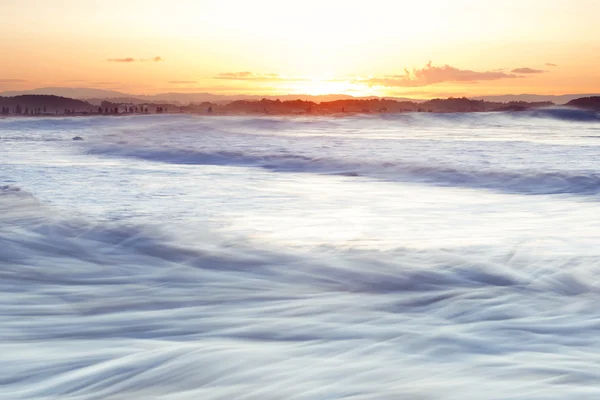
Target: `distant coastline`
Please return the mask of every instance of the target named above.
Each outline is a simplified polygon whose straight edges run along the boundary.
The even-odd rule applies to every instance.
[[[134,103],[130,101],[102,100],[98,106],[83,100],[51,95],[19,95],[21,96],[0,97],[0,117],[15,116],[21,117],[36,116],[85,116],[97,115],[107,116],[130,115],[167,114],[219,115],[334,115],[357,114],[382,114],[414,112],[449,113],[482,112],[499,112],[503,111],[520,112],[555,106],[553,102],[530,102],[520,101],[500,102],[459,98],[434,99],[421,102],[374,98],[368,99],[346,99],[317,102],[305,100],[275,100],[266,98],[259,100],[239,100],[223,103],[206,102],[185,104],[161,102]],[[600,96],[572,99],[566,106],[596,111],[600,111]]]

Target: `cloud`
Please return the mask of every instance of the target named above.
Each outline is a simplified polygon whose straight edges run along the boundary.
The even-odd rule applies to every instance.
[[[465,84],[475,84],[481,81],[489,81],[507,79],[525,78],[527,73],[534,73],[532,69],[522,69],[520,74],[517,70],[506,72],[501,70],[483,71],[463,70],[449,65],[435,66],[431,62],[422,68],[416,68],[411,71],[405,69],[403,74],[386,75],[379,77],[348,77],[344,79],[321,79],[325,82],[349,82],[359,85],[396,87],[421,87],[448,82],[459,82]],[[276,74],[264,74],[247,71],[221,73],[213,77],[213,79],[234,81],[265,82],[277,83],[282,82],[303,82],[310,81],[310,79],[299,77],[289,77]]]
[[[467,92],[455,92],[457,91],[449,92],[430,91],[414,90],[403,90],[399,91],[392,91],[388,97],[400,97],[413,96],[431,98],[443,98],[454,97],[467,96],[470,94]]]
[[[264,82],[292,82],[307,81],[303,78],[293,77],[285,77],[278,74],[271,73],[267,74],[263,74],[255,73],[247,71],[241,72],[234,72],[220,73],[212,79],[227,80],[245,81]]]
[[[247,71],[245,72],[236,72],[220,73],[217,78],[229,79],[240,78],[245,78],[250,77],[254,75],[252,72]]]
[[[227,85],[211,85],[207,86],[203,85],[199,86],[171,86],[153,87],[154,91],[167,92],[196,93],[202,92],[202,93],[225,94],[237,95],[245,91],[240,92],[240,90],[238,87]],[[273,92],[271,88],[254,88],[249,92],[254,93],[259,93],[264,92],[269,93]]]
[[[124,63],[129,63],[137,61],[133,58],[117,58],[115,59],[108,59],[107,61],[111,62]]]
[[[411,71],[405,69],[403,75],[389,75],[379,78],[370,78],[361,82],[372,85],[379,85],[393,87],[419,87],[448,82],[475,83],[482,81],[488,81],[506,79],[523,78],[523,76],[512,73],[507,73],[499,71],[488,71],[480,72],[469,70],[462,70],[449,65],[439,66],[434,66],[431,62],[422,68],[414,69]],[[358,84],[362,81],[357,81]]]
[[[538,69],[534,69],[525,67],[520,67],[522,68],[517,68],[512,70],[511,72],[513,73],[520,74],[538,74],[547,72],[548,71]]]
[[[196,81],[170,81],[167,83],[174,84],[194,84],[198,82]]]
[[[116,82],[91,82],[92,84],[97,85],[116,85],[120,83]]]
[[[27,80],[19,79],[0,79],[0,83],[23,83],[27,82]]]
[[[129,57],[125,58],[117,58],[109,59],[106,61],[112,62],[123,63],[144,62],[161,62],[165,60],[162,57],[158,56],[151,59],[141,59],[137,60],[133,58]]]
[[[556,67],[559,65],[552,63],[547,63],[544,65],[551,67]]]

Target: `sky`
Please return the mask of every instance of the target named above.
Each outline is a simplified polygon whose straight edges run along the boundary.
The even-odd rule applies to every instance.
[[[399,96],[420,98],[531,93],[540,94],[600,93],[600,0],[429,0],[425,1],[385,0],[305,0],[301,1],[271,0],[126,0],[51,0],[4,1],[0,3],[0,90],[23,90],[44,87],[89,87],[138,94],[173,92],[207,92],[219,94],[348,94],[356,96]]]

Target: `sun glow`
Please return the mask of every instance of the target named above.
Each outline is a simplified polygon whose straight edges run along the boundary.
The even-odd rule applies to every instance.
[[[600,27],[594,17],[600,13],[600,0],[582,0],[567,2],[560,0],[506,0],[502,2],[483,2],[479,0],[432,0],[425,2],[410,0],[372,0],[366,3],[340,0],[306,0],[295,5],[277,0],[241,1],[179,0],[169,7],[163,0],[105,0],[101,2],[60,0],[61,8],[46,0],[30,0],[26,2],[6,2],[0,13],[0,54],[5,55],[0,64],[0,90],[25,90],[43,87],[81,87],[116,90],[136,94],[151,94],[183,90],[227,94],[346,94],[356,96],[411,96],[484,95],[508,93],[594,93],[600,90],[600,43],[592,39],[600,36]],[[433,70],[411,78],[415,82],[402,82],[403,70],[423,69],[429,60],[439,69],[449,64],[454,71]],[[525,75],[521,79],[510,79],[511,70],[539,70]],[[249,70],[249,76],[226,75]],[[355,76],[372,76],[369,82]]]
[[[312,78],[292,83],[282,84],[280,90],[287,93],[292,94],[324,95],[329,94],[344,94],[357,97],[376,96],[382,95],[377,88],[371,87],[358,81],[351,79],[321,78]]]

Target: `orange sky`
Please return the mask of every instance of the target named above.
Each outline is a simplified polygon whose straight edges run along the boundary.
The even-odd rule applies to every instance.
[[[394,1],[372,0],[366,2],[329,0],[279,1],[134,0],[122,1],[27,0],[0,5],[0,90],[21,90],[47,86],[102,88],[140,94],[174,91],[229,94],[344,93],[355,95],[405,96],[419,98],[456,95],[479,95],[517,93],[559,94],[574,93],[600,93],[600,25],[597,21],[600,10],[599,0],[505,0],[501,1],[463,0]]]

